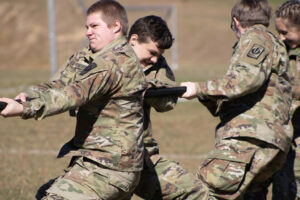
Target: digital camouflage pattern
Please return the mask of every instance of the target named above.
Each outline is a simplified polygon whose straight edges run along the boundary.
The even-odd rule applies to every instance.
[[[289,151],[288,157],[283,167],[273,178],[273,200],[285,199],[289,200],[296,199],[300,199],[300,143],[296,140],[295,140]],[[300,135],[300,73],[300,47],[294,49],[289,49],[288,53],[289,55],[289,68],[292,86],[292,92],[293,98],[291,110],[290,114],[292,120],[294,135],[294,139],[299,139]]]
[[[145,78],[135,54],[131,47],[129,46],[125,37],[122,37],[112,42],[99,52],[92,55],[81,53],[74,57],[74,64],[72,64],[72,57],[68,69],[74,70],[74,67],[81,72],[75,76],[72,83],[68,85],[66,80],[73,80],[68,77],[64,79],[52,82],[48,85],[44,84],[31,89],[32,96],[39,97],[32,101],[24,103],[24,111],[23,118],[27,118],[34,117],[39,120],[49,116],[69,110],[78,108],[76,129],[74,138],[62,147],[59,157],[67,154],[70,156],[83,156],[107,168],[121,171],[134,172],[140,171],[143,167],[143,144],[142,140],[143,120],[142,99],[141,95],[146,86]],[[83,59],[79,59],[82,54]]]
[[[219,79],[199,83],[198,90],[198,98],[209,108],[213,115],[218,115],[221,121],[216,131],[216,138],[217,142],[222,139],[233,137],[246,137],[255,138],[261,140],[279,147],[282,151],[287,152],[292,138],[292,131],[289,122],[289,111],[292,99],[291,92],[291,86],[288,73],[287,59],[287,55],[284,44],[278,40],[262,25],[256,25],[247,29],[238,42],[235,47],[230,66],[225,76]]]
[[[262,25],[255,25],[246,29],[235,46],[229,69],[223,78],[198,83],[198,98],[210,111],[215,116],[219,116],[221,121],[216,130],[216,142],[215,149],[202,164],[198,170],[198,176],[209,189],[210,199],[265,199],[266,190],[263,189],[270,184],[272,175],[283,165],[292,137],[291,127],[289,121],[289,109],[292,101],[291,86],[288,71],[286,50],[284,44],[280,41]]]

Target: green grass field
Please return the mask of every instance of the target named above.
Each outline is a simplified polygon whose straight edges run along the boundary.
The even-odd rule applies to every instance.
[[[68,163],[69,159],[56,159],[56,154],[62,145],[74,135],[75,120],[66,113],[39,121],[16,118],[5,119],[0,116],[0,200],[22,200],[33,199],[36,191],[40,185],[52,178],[61,174]],[[125,5],[141,4],[146,5],[170,4],[178,7],[178,31],[179,69],[174,72],[178,81],[198,81],[220,76],[226,71],[232,51],[235,38],[229,27],[230,21],[230,12],[235,0],[154,0],[150,3],[146,1],[134,0],[120,0]],[[1,26],[7,28],[0,31],[0,60],[0,96],[13,97],[31,85],[48,80],[49,76],[48,51],[46,11],[45,2],[38,0],[29,0],[25,1],[15,0],[0,0]],[[159,143],[161,154],[178,162],[192,173],[196,172],[197,167],[205,155],[214,147],[214,129],[218,122],[218,118],[213,118],[207,110],[197,101],[189,102],[180,102],[174,110],[167,113],[160,113],[152,112],[153,129],[154,135]],[[59,0],[57,4],[57,36],[59,60],[59,66],[79,47],[84,37],[84,31],[81,11],[74,0]],[[130,21],[139,16],[150,14],[146,13],[129,13]],[[274,8],[284,1],[274,0],[271,3]],[[89,4],[94,1],[86,0]]]

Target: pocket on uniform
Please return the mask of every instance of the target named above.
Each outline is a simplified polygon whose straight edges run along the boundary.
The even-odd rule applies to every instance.
[[[100,164],[96,163],[93,161],[85,158],[83,162],[79,163],[91,172],[90,173],[87,178],[87,182],[89,183],[91,188],[92,188],[96,191],[99,191],[95,185],[98,185],[100,188],[102,184],[106,185],[108,184],[113,186],[124,192],[134,191],[132,190],[135,188],[139,181],[140,176],[140,172],[124,172],[118,171],[100,166]],[[99,190],[100,193],[102,191],[100,190]]]
[[[107,179],[108,184],[112,185],[117,188],[121,190],[126,193],[134,190],[138,183],[139,182],[140,174],[139,172],[122,172],[109,169],[99,169],[96,171],[93,172],[98,176],[106,177]]]
[[[199,168],[198,175],[201,180],[205,183],[212,189],[216,191],[219,191],[227,193],[231,193],[237,191],[242,182],[243,179],[245,174],[246,168],[246,163],[227,161],[229,160],[213,159],[208,160],[205,165],[203,165]]]
[[[217,192],[228,193],[232,193],[237,191],[243,182],[245,175],[247,171],[248,163],[250,163],[253,157],[255,150],[246,151],[238,153],[230,150],[226,151],[214,150],[198,169],[198,176],[203,182],[207,184],[208,187]]]
[[[124,191],[125,192],[129,192],[131,187],[132,187],[132,182],[114,175],[111,175],[107,178],[109,179],[109,183],[114,186]]]

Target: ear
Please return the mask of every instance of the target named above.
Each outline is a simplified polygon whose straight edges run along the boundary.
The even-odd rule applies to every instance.
[[[234,22],[236,26],[237,29],[238,27],[238,30],[241,26],[240,22],[237,18],[236,20],[236,17],[233,17]]]
[[[118,33],[122,31],[122,27],[120,21],[119,20],[115,20],[113,26],[113,31],[114,33]]]
[[[138,35],[136,34],[132,34],[129,40],[130,45],[133,46],[138,42]]]

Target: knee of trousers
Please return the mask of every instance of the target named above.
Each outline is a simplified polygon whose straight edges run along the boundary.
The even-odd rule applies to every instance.
[[[85,199],[120,198],[125,197],[131,193],[137,185],[140,177],[140,172],[123,172],[99,167],[98,165],[88,160],[78,159],[74,165],[64,174],[56,179],[46,191],[47,196],[56,194],[55,195],[64,197],[68,199],[78,200]]]
[[[240,153],[242,154],[237,155],[229,150],[226,151],[222,150],[215,150],[209,155],[207,159],[203,161],[203,162],[198,169],[197,174],[198,178],[214,193],[230,194],[234,193],[238,190],[242,183],[245,177],[249,167],[252,159],[255,153],[255,149]]]

